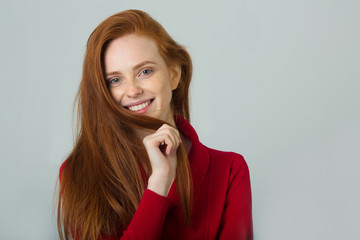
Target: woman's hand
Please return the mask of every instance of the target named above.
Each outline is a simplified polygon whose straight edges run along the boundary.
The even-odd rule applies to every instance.
[[[145,146],[147,153],[149,157],[152,169],[152,173],[148,181],[148,189],[152,190],[158,194],[163,196],[167,196],[171,186],[175,178],[176,172],[177,160],[176,151],[181,141],[180,135],[178,130],[166,124],[164,124],[154,133],[144,137],[143,142]]]

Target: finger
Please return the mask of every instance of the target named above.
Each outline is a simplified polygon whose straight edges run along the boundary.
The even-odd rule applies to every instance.
[[[165,134],[166,135],[168,135],[171,139],[173,143],[171,149],[169,150],[169,146],[166,146],[165,153],[168,154],[170,150],[170,154],[172,154],[176,153],[176,151],[181,142],[182,142],[179,131],[175,128],[167,124],[163,124],[155,133],[149,136],[150,137],[161,136]],[[160,141],[160,146],[164,144],[165,142],[166,141],[162,141],[161,143]],[[156,145],[156,147],[159,147],[158,143],[152,143]]]
[[[175,135],[177,135],[178,138],[181,139],[180,137],[180,133],[179,130],[167,124],[163,124],[158,130],[160,130],[169,129],[174,131]]]
[[[162,127],[159,128],[158,133],[165,133],[169,134],[172,139],[173,140],[176,147],[177,148],[182,141],[178,129],[172,127],[166,124],[163,124]]]
[[[171,133],[172,131],[173,135],[176,139],[179,144],[181,142],[181,138],[180,135],[179,130],[175,128],[171,128]]]
[[[168,133],[174,144],[171,150],[171,154],[175,154],[177,150],[178,146],[179,147],[181,140],[179,136],[178,137],[178,132],[177,130],[173,128],[169,128],[168,131]]]
[[[180,142],[179,141],[179,137],[177,136],[176,129],[175,129],[164,124],[164,126],[155,133],[154,132],[154,136],[160,136],[167,135],[171,140],[173,144],[173,146],[171,150],[171,152],[175,152],[177,147],[178,147]]]
[[[180,133],[178,129],[171,126],[167,125],[169,129],[171,129],[178,138],[181,142],[181,138]]]
[[[166,155],[172,155],[175,147],[175,143],[171,137],[169,136],[171,135],[165,135],[164,142],[165,140],[166,148]]]
[[[144,138],[144,143],[145,147],[151,147],[151,146],[155,147],[159,147],[165,144],[166,144],[166,154],[170,154],[168,153],[172,151],[171,150],[175,145],[174,141],[173,140],[170,136],[169,134],[158,134],[156,135],[150,135]]]

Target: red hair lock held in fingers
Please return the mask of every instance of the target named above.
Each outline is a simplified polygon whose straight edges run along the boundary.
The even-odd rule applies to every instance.
[[[156,46],[161,57],[166,64],[170,75],[174,66],[180,66],[179,84],[171,92],[170,109],[171,113],[181,116],[189,121],[189,106],[188,91],[192,73],[192,65],[190,57],[186,50],[174,41],[159,23],[150,17],[147,13],[137,10],[127,10],[111,16],[105,20],[93,31],[88,40],[84,62],[81,82],[77,97],[78,117],[78,128],[75,146],[63,166],[60,184],[58,204],[58,227],[61,239],[70,239],[72,231],[80,239],[98,239],[102,236],[120,236],[122,232],[129,224],[138,206],[147,184],[147,178],[151,173],[150,163],[141,139],[137,137],[135,133],[136,129],[156,130],[166,122],[162,117],[161,112],[155,111],[165,105],[165,100],[157,101],[161,97],[156,93],[148,91],[144,97],[143,86],[141,82],[151,72],[141,68],[132,76],[126,74],[127,80],[137,80],[126,85],[126,98],[116,99],[116,90],[121,88],[122,76],[108,76],[104,64],[105,51],[118,39],[132,35],[144,37],[151,40]],[[180,145],[177,152],[176,184],[185,221],[191,223],[192,182],[189,164],[184,147]],[[149,104],[133,106],[137,101],[150,100]],[[151,70],[151,64],[147,63],[149,68]],[[151,112],[154,106],[158,107]]]

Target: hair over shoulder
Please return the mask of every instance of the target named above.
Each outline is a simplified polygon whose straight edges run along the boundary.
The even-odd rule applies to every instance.
[[[140,201],[147,184],[147,180],[151,173],[150,163],[141,139],[135,135],[134,129],[141,128],[156,130],[166,122],[146,116],[137,116],[118,105],[111,96],[105,79],[104,64],[104,53],[109,43],[115,39],[128,34],[136,34],[148,37],[156,42],[160,54],[168,65],[181,65],[181,78],[178,86],[172,93],[171,107],[175,116],[179,115],[190,121],[189,110],[189,89],[192,73],[192,63],[189,55],[185,48],[172,39],[162,26],[148,14],[139,10],[127,10],[113,15],[101,22],[91,34],[88,40],[83,66],[82,77],[78,93],[76,97],[77,109],[77,133],[74,147],[64,165],[59,186],[58,205],[58,230],[61,239],[71,239],[71,235],[77,239],[90,240],[98,239],[102,236],[120,236],[122,231],[128,226]],[[192,193],[192,184],[190,168],[185,150],[182,145],[177,152],[178,161],[176,183],[181,205],[185,220],[190,224]]]

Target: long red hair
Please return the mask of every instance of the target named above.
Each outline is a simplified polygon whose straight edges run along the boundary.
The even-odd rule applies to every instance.
[[[139,116],[121,107],[115,102],[110,94],[105,80],[103,56],[107,46],[111,41],[127,34],[137,34],[148,37],[156,42],[160,53],[169,67],[173,64],[181,65],[181,79],[179,85],[172,93],[171,107],[175,116],[180,115],[189,121],[189,100],[188,91],[192,73],[192,64],[190,56],[184,48],[173,40],[161,25],[146,13],[138,10],[128,10],[116,14],[106,19],[93,31],[88,40],[83,67],[82,78],[76,100],[78,112],[77,119],[78,127],[75,145],[64,166],[60,179],[58,201],[58,230],[61,239],[71,239],[72,234],[76,239],[93,240],[98,239],[102,236],[119,236],[124,229],[128,226],[137,208],[147,184],[147,180],[151,173],[150,163],[141,139],[136,136],[134,129],[148,129],[157,130],[165,121],[145,116]],[[178,163],[177,168],[176,185],[184,218],[189,224],[191,219],[192,193],[192,184],[190,168],[184,146],[180,145],[177,152]]]

